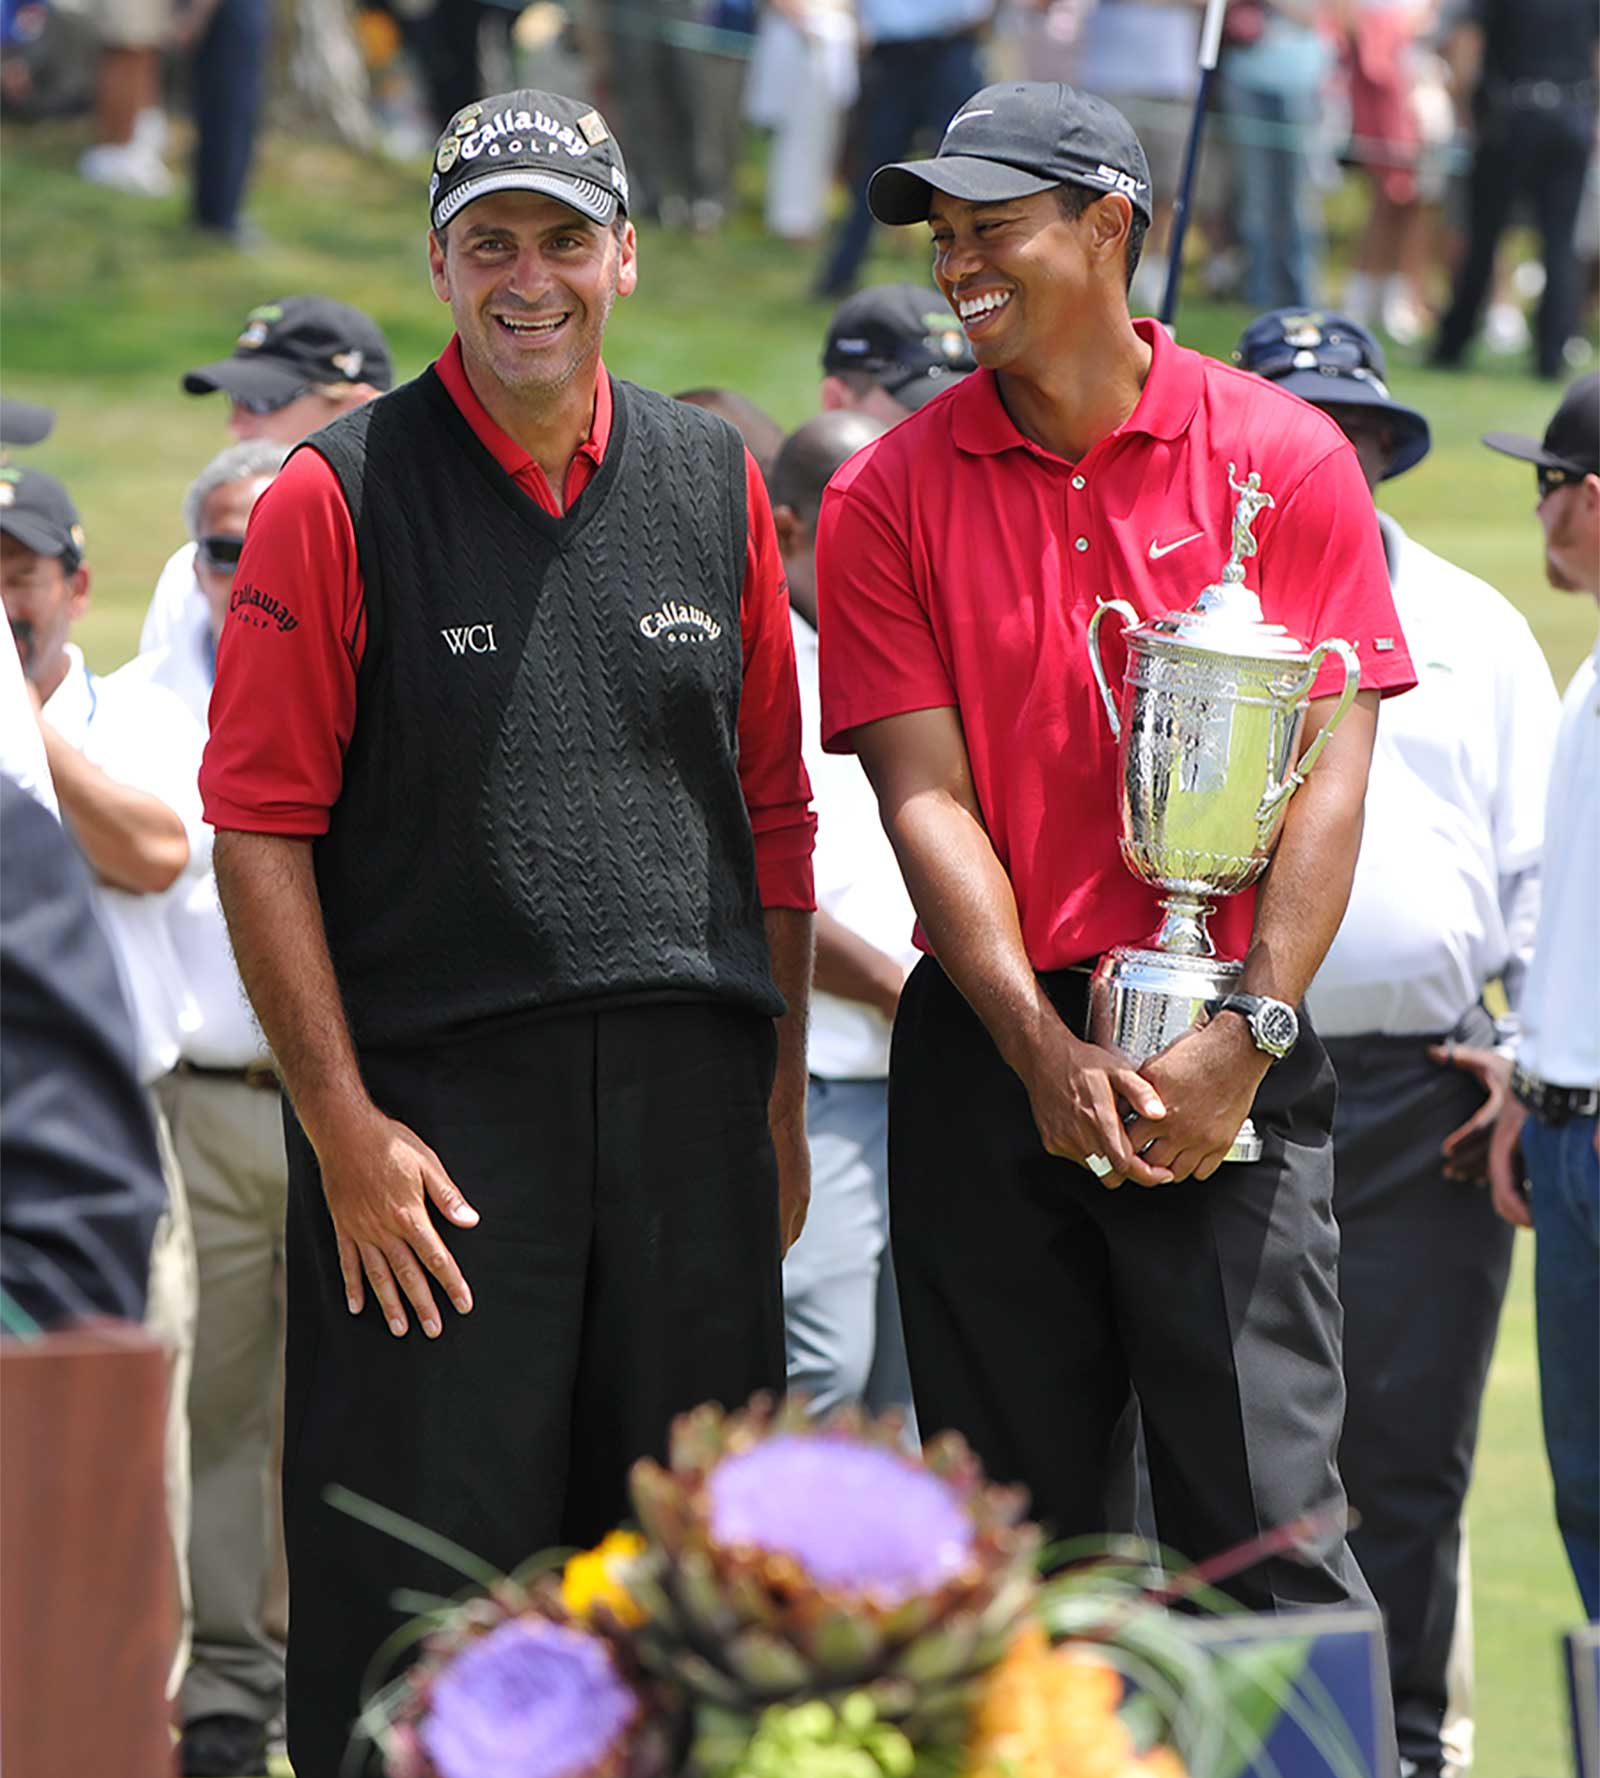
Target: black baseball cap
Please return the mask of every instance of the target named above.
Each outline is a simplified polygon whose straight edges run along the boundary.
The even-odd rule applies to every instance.
[[[1391,479],[1416,465],[1431,449],[1431,431],[1424,415],[1392,398],[1386,383],[1386,361],[1381,345],[1368,329],[1335,312],[1291,307],[1274,310],[1258,317],[1245,328],[1232,355],[1236,366],[1265,378],[1316,406],[1369,407],[1382,412],[1395,431],[1395,447],[1382,479]]]
[[[0,467],[0,532],[12,537],[37,555],[60,558],[65,572],[74,573],[83,560],[86,536],[76,507],[60,481],[34,468]]]
[[[284,405],[313,387],[364,383],[384,391],[392,385],[393,371],[387,343],[379,326],[360,310],[326,297],[302,294],[264,303],[250,312],[230,358],[190,370],[181,381],[186,392],[199,395],[221,390],[238,401],[265,411]]]
[[[865,373],[909,410],[914,410],[977,367],[962,328],[942,298],[935,291],[913,283],[903,282],[866,288],[842,301],[830,319],[821,362],[825,372],[859,371]]]
[[[948,124],[935,158],[880,167],[869,180],[868,204],[879,221],[898,225],[927,220],[934,190],[971,202],[995,202],[1032,195],[1068,182],[1102,192],[1121,191],[1148,225],[1152,217],[1151,181],[1145,154],[1134,130],[1121,113],[1104,100],[1061,83],[1009,82],[988,86],[966,101]]]
[[[1541,444],[1524,435],[1496,431],[1482,436],[1482,442],[1497,452],[1532,463],[1540,470],[1557,472],[1576,479],[1600,472],[1600,373],[1592,373],[1577,380],[1568,388],[1548,425]]]
[[[53,411],[39,405],[7,397],[0,397],[0,444],[11,446],[28,446],[39,443],[49,435],[54,426],[55,416]]]
[[[621,151],[599,111],[586,101],[532,89],[519,90],[475,101],[455,114],[436,143],[429,189],[430,224],[442,229],[461,209],[479,197],[506,190],[526,190],[551,195],[600,225],[608,225],[629,206],[628,180]]]

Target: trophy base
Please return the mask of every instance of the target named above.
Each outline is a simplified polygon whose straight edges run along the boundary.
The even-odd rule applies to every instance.
[[[1138,1066],[1162,1050],[1200,1019],[1206,1002],[1232,991],[1243,968],[1239,962],[1208,956],[1188,956],[1157,949],[1123,945],[1103,955],[1090,980],[1088,1041],[1126,1054]],[[1260,1158],[1263,1144],[1252,1122],[1247,1117],[1225,1159],[1249,1163]]]

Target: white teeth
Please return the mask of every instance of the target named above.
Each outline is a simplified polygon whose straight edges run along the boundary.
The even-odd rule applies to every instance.
[[[958,313],[963,322],[979,319],[1003,307],[1010,299],[1010,292],[991,292],[961,301],[958,305]]]
[[[567,317],[563,314],[547,320],[539,321],[518,321],[505,316],[496,317],[500,324],[512,332],[523,334],[534,334],[552,331],[563,323]]]

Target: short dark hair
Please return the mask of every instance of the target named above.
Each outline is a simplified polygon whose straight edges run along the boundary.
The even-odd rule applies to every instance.
[[[1110,194],[1073,183],[1061,183],[1054,189],[1061,215],[1068,220],[1075,220],[1084,214],[1091,204]],[[1135,208],[1132,213],[1125,248],[1125,286],[1130,289],[1141,257],[1149,223]]]

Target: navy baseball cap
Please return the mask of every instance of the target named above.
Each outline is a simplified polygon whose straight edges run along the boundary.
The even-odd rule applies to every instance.
[[[897,226],[927,220],[934,190],[977,204],[1030,196],[1069,183],[1103,192],[1121,191],[1148,225],[1152,217],[1151,179],[1145,155],[1134,129],[1117,109],[1102,99],[1060,83],[1008,82],[986,87],[966,101],[947,126],[935,158],[887,165],[874,172],[868,186],[868,204],[877,220]]]
[[[430,222],[437,231],[474,199],[504,190],[528,190],[552,196],[600,225],[610,225],[620,209],[626,215],[629,205],[628,181],[621,151],[600,112],[586,101],[533,89],[523,89],[474,101],[455,114],[436,143],[429,189]]]
[[[1381,411],[1394,429],[1395,447],[1382,479],[1390,479],[1417,465],[1431,448],[1431,431],[1424,415],[1392,398],[1386,383],[1386,362],[1381,345],[1366,328],[1334,312],[1290,307],[1260,315],[1245,328],[1232,355],[1234,364],[1275,383],[1316,406],[1369,407]]]
[[[284,405],[314,387],[364,383],[382,391],[391,387],[393,372],[387,342],[379,326],[360,310],[324,296],[289,296],[257,306],[249,313],[230,357],[189,371],[181,381],[186,392],[198,395],[220,390],[263,413]]]
[[[32,468],[0,467],[0,533],[11,536],[38,556],[59,557],[66,573],[74,573],[82,561],[87,540],[77,509],[63,484],[50,475]]]
[[[846,298],[830,319],[821,362],[825,373],[862,371],[910,411],[916,409],[977,367],[964,333],[947,304],[934,290],[908,282],[869,287]]]
[[[1548,425],[1542,443],[1522,435],[1497,431],[1483,436],[1482,442],[1498,452],[1532,463],[1539,470],[1579,479],[1591,474],[1600,474],[1600,373],[1590,373],[1569,386]]]

